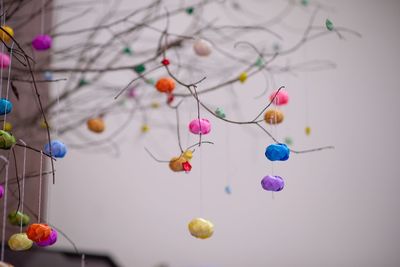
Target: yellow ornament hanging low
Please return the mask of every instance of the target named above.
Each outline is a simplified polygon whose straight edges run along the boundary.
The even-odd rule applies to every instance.
[[[247,72],[242,72],[239,76],[239,80],[242,84],[243,83],[247,80],[248,77]]]
[[[206,239],[212,236],[214,231],[214,227],[212,223],[209,221],[202,218],[195,218],[188,224],[188,228],[191,235],[197,238],[202,239]]]
[[[311,129],[308,125],[305,129],[305,133],[308,137],[311,133]]]
[[[9,35],[14,36],[14,32],[12,28],[6,25],[2,25],[4,26],[1,26],[0,33],[0,39],[7,43],[10,42],[11,38]],[[5,33],[6,32],[8,33]]]
[[[6,122],[4,126],[4,130],[8,132],[11,132],[13,128],[12,124],[10,122]]]
[[[18,234],[14,234],[9,238],[8,243],[9,246],[11,250],[16,251],[23,251],[28,250],[32,247],[33,243],[33,241],[28,238],[26,233],[16,233]]]

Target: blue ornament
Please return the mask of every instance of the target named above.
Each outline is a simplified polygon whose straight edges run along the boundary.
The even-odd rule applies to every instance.
[[[225,190],[226,194],[231,194],[232,192],[230,186],[229,185],[225,187]]]
[[[53,80],[53,76],[52,72],[48,71],[45,71],[43,75],[44,80],[49,81]]]
[[[4,98],[1,98],[0,101],[0,115],[4,115],[10,113],[12,111],[13,105],[10,101]]]
[[[62,158],[66,155],[67,151],[66,145],[60,141],[56,140],[52,140],[54,141],[51,141],[51,155],[57,158]],[[49,143],[44,146],[44,152],[48,154],[50,154],[50,147]]]
[[[279,144],[272,144],[267,147],[265,153],[265,155],[269,160],[274,161],[286,161],[289,157],[290,151],[286,144],[282,144],[278,143]]]

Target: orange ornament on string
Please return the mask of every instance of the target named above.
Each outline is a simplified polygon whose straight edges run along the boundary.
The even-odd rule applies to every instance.
[[[183,166],[183,162],[184,163],[188,161],[185,157],[181,156],[179,157],[174,157],[170,160],[169,165],[170,169],[175,172],[179,172],[184,170]]]
[[[162,93],[172,93],[172,92],[175,88],[175,82],[172,78],[166,77],[164,78],[160,78],[157,82],[155,86],[158,91]]]
[[[27,228],[26,233],[29,239],[35,242],[40,242],[45,240],[50,236],[51,232],[51,227],[50,227],[46,224],[32,224]]]
[[[265,113],[264,118],[265,122],[269,124],[278,124],[282,122],[284,118],[284,114],[280,111],[276,109],[273,109],[269,110]]]
[[[89,130],[96,133],[100,133],[104,131],[105,129],[105,124],[103,119],[101,118],[92,118],[87,121],[87,126]]]

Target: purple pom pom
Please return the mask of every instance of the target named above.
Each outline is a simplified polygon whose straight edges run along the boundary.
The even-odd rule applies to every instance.
[[[276,192],[281,191],[284,187],[284,183],[283,179],[279,176],[267,175],[262,179],[261,184],[264,190],[270,191],[274,191]]]
[[[1,184],[0,186],[0,198],[2,198],[4,194],[4,188]]]
[[[37,245],[41,247],[51,246],[52,245],[57,241],[57,237],[58,235],[56,230],[52,229],[52,230],[49,237],[45,240],[38,242],[36,242]]]
[[[33,48],[38,51],[42,51],[47,50],[51,47],[52,43],[52,38],[48,35],[38,35],[33,39],[32,44]]]

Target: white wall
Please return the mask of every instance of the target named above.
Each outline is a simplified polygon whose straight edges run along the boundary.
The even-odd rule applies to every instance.
[[[259,267],[275,266],[400,266],[399,173],[398,151],[400,147],[399,107],[400,17],[400,1],[340,1],[328,2],[337,10],[325,13],[337,24],[357,30],[363,34],[363,39],[350,37],[343,41],[331,36],[312,43],[298,53],[294,59],[303,60],[305,54],[310,58],[333,59],[339,67],[335,70],[305,74],[297,76],[284,75],[277,77],[277,84],[286,86],[291,96],[291,104],[284,108],[288,120],[276,130],[279,137],[291,136],[294,140],[294,148],[301,149],[330,144],[335,145],[336,150],[304,155],[293,155],[288,162],[275,164],[274,172],[285,178],[287,188],[273,197],[259,186],[261,178],[271,172],[271,165],[262,154],[271,140],[257,130],[225,125],[213,119],[214,129],[210,137],[216,144],[202,148],[200,168],[199,153],[195,154],[192,174],[172,174],[166,166],[155,162],[145,153],[143,147],[147,146],[160,157],[168,159],[177,151],[175,135],[171,132],[154,129],[144,138],[137,138],[141,120],[135,119],[124,134],[120,157],[116,158],[106,154],[85,153],[81,150],[71,150],[66,158],[57,162],[58,183],[51,188],[50,221],[62,229],[83,249],[109,252],[124,266],[153,266],[163,261],[174,267],[199,266]],[[187,232],[187,222],[199,215],[199,169],[201,169],[203,188],[203,217],[210,219],[215,225],[215,234],[210,240],[195,240]],[[252,97],[263,90],[256,87],[263,83],[262,77],[248,82],[244,90],[252,90],[241,106],[241,115],[228,106],[227,113],[237,118],[252,117],[262,104],[259,99],[256,107],[251,106]],[[312,137],[304,136],[305,118],[305,90],[309,86],[309,108]],[[231,178],[233,194],[228,196],[224,192],[228,174]],[[182,116],[183,126],[190,119],[189,112]],[[133,7],[141,1],[125,1],[127,6]],[[60,240],[58,247],[68,247],[66,240]],[[241,95],[244,89],[238,85],[233,88]],[[258,1],[256,5],[263,6],[264,2]],[[153,119],[160,115],[154,112]],[[209,98],[209,103],[217,103]]]

